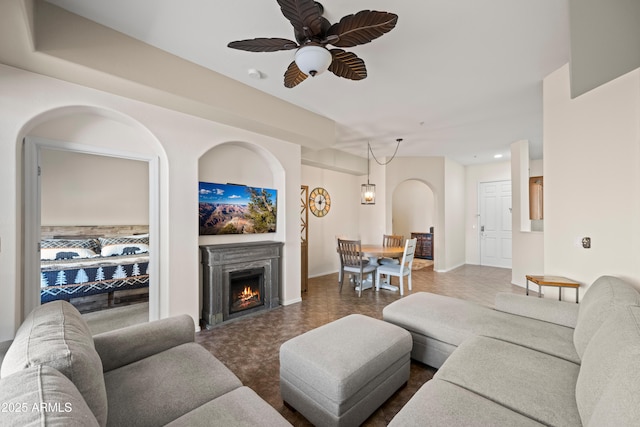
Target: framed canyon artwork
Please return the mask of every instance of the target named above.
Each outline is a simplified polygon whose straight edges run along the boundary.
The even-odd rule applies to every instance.
[[[199,182],[199,235],[274,233],[276,229],[277,219],[277,190],[272,189],[233,184]]]

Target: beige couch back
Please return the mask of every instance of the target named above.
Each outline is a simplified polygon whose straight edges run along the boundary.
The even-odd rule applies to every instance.
[[[39,306],[29,314],[16,333],[16,337],[7,352],[0,368],[0,375],[3,379],[22,370],[41,365],[52,367],[68,378],[79,391],[101,426],[105,426],[107,419],[107,399],[101,359],[95,349],[92,336],[85,321],[75,307],[65,301],[56,301]]]
[[[582,358],[587,346],[594,335],[606,320],[621,308],[632,305],[640,305],[640,294],[629,284],[620,279],[610,276],[602,276],[595,281],[589,288],[579,306],[579,310],[577,322],[574,333],[574,345],[579,356]]]

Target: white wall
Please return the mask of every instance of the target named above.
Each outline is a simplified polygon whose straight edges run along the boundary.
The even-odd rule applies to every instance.
[[[274,188],[274,184],[273,173],[260,154],[250,149],[232,142],[224,144],[218,145],[202,155],[199,161],[199,180],[214,183],[234,183],[244,185],[257,187]]]
[[[310,193],[314,188],[319,187],[326,189],[331,198],[331,207],[329,213],[323,217],[316,217],[310,211],[308,224],[309,278],[337,272],[339,268],[339,261],[336,249],[336,236],[346,236],[352,238],[362,238],[359,216],[361,177],[310,166],[302,165],[302,185],[307,185]]]
[[[570,99],[569,66],[564,66],[544,79],[544,175],[545,219],[544,268],[545,274],[563,275],[584,283],[583,291],[600,275],[607,274],[621,277],[640,285],[640,70],[633,71],[574,99]],[[583,249],[579,242],[585,235],[592,238],[592,249]]]
[[[149,174],[147,162],[55,150],[42,150],[40,159],[41,173],[41,225],[144,225],[149,223]]]
[[[282,190],[280,240],[285,242],[282,301],[286,304],[300,300],[299,207],[300,167],[300,146],[192,116],[5,66],[0,64],[0,176],[2,201],[0,208],[0,293],[3,297],[0,303],[0,340],[11,338],[22,319],[22,274],[21,207],[22,139],[44,121],[58,124],[57,128],[49,127],[50,132],[39,136],[107,147],[134,152],[152,153],[160,159],[160,295],[160,317],[183,313],[189,314],[197,321],[200,312],[197,207],[197,190],[199,158],[211,148],[232,141],[241,141],[268,153],[269,161],[280,165],[280,172],[274,175],[274,185]],[[87,115],[91,120],[74,120],[76,113]]]
[[[445,159],[445,185],[444,192],[445,208],[444,225],[446,245],[445,250],[446,270],[450,270],[458,267],[465,263],[465,230],[464,226],[465,220],[465,171],[463,166],[449,159]]]
[[[478,192],[480,183],[498,181],[511,180],[511,175],[510,162],[500,162],[481,165],[470,165],[465,168],[465,216],[464,220],[465,230],[465,263],[479,265],[480,261],[478,220],[479,216],[479,209]]]

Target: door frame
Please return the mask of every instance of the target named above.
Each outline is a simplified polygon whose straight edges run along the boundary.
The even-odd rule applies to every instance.
[[[149,178],[149,249],[151,255],[149,261],[149,320],[159,319],[160,311],[160,268],[160,234],[159,213],[160,209],[159,184],[159,160],[157,156],[116,150],[104,147],[38,137],[24,137],[23,142],[23,251],[24,256],[22,289],[23,293],[23,318],[35,308],[40,305],[40,269],[41,207],[40,162],[40,154],[42,150],[53,150],[95,155],[147,162]]]

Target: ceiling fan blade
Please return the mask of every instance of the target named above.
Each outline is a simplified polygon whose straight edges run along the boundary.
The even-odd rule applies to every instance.
[[[297,37],[301,37],[304,39],[320,35],[323,30],[323,23],[320,9],[316,4],[314,0],[277,0],[283,14],[290,22],[293,26]]]
[[[327,32],[327,38],[337,35],[338,39],[329,42],[336,47],[351,47],[368,43],[390,31],[394,28],[398,20],[398,16],[392,13],[364,10],[352,15],[348,15],[342,18],[339,23],[334,24]]]
[[[292,88],[296,86],[306,79],[308,76],[300,70],[294,60],[288,67],[284,75],[284,85],[288,88]]]
[[[231,48],[253,52],[271,52],[285,50],[289,50],[298,48],[298,44],[295,42],[290,40],[279,38],[257,38],[253,39],[230,42],[227,46]]]
[[[351,52],[347,52],[341,49],[331,49],[330,51],[332,55],[332,62],[328,69],[337,76],[353,80],[361,80],[367,77],[367,71],[363,60],[353,53]]]

